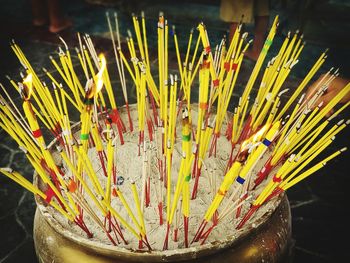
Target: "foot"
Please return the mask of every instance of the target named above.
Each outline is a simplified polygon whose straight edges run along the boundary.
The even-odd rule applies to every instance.
[[[73,24],[71,20],[67,18],[65,18],[60,21],[56,23],[50,25],[49,27],[49,31],[52,33],[58,33],[68,28],[72,27]]]

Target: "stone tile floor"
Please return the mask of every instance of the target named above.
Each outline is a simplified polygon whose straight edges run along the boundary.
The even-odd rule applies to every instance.
[[[334,262],[347,257],[346,248],[347,233],[349,218],[346,211],[348,200],[348,186],[349,180],[347,175],[349,156],[348,152],[330,163],[318,173],[288,192],[292,213],[293,240],[292,255],[287,262]],[[163,11],[171,24],[176,25],[181,47],[185,47],[188,31],[202,20],[207,25],[212,43],[217,43],[223,34],[227,33],[227,25],[219,19],[219,1],[201,0],[191,1],[187,0],[169,1],[104,0],[74,1],[63,0],[63,5],[69,16],[73,18],[74,26],[71,30],[60,34],[72,46],[77,44],[74,32],[90,33],[97,47],[107,53],[112,51],[107,32],[107,27],[104,12],[117,10],[122,30],[121,35],[126,37],[126,28],[133,29],[130,17],[131,12],[139,13],[143,9],[148,22],[149,42],[155,44],[155,28],[158,12]],[[288,1],[288,5],[284,6],[277,1],[272,1],[271,15],[280,14],[282,22],[270,55],[274,53],[288,30],[293,30],[302,27],[307,44],[300,61],[285,86],[294,88],[318,56],[325,48],[330,47],[329,57],[320,72],[327,71],[331,66],[340,67],[340,73],[349,74],[350,51],[348,47],[349,41],[346,35],[350,26],[348,14],[350,6],[346,1],[333,1],[320,1],[318,5],[304,6],[298,1]],[[36,29],[31,26],[30,6],[28,1],[18,1],[2,0],[0,11],[0,81],[9,87],[5,74],[17,79],[21,67],[10,50],[9,41],[13,38],[19,43],[36,69],[46,68],[55,74],[47,56],[56,54],[59,42],[56,35],[47,33],[44,29]],[[0,177],[0,263],[25,262],[37,262],[32,239],[32,229],[35,206],[32,195],[3,177]],[[10,166],[24,174],[27,178],[31,178],[33,171],[16,145],[4,131],[0,130],[0,167]],[[344,146],[350,146],[346,135],[350,130],[346,129],[328,151],[331,152]],[[238,84],[237,94],[242,89],[253,64],[247,60],[244,64],[243,74]],[[348,118],[350,112],[345,112],[341,118]],[[251,33],[252,25],[247,25],[246,29]]]

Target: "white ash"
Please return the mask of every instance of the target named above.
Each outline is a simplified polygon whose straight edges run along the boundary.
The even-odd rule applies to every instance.
[[[190,201],[189,241],[191,241],[206,212],[224,176],[225,168],[231,152],[231,144],[224,135],[221,135],[217,141],[217,155],[209,158],[207,154],[202,168],[198,191],[197,198]],[[134,106],[131,114],[134,126],[134,132],[125,132],[124,137],[125,144],[121,146],[118,137],[116,160],[117,176],[123,176],[125,182],[119,188],[137,218],[137,212],[130,185],[133,180],[136,184],[139,193],[139,197],[141,201],[142,167],[142,156],[138,156],[138,127],[137,116]],[[160,226],[159,221],[157,194],[159,173],[157,161],[156,148],[154,142],[148,143],[148,148],[151,176],[151,199],[150,206],[143,209],[148,240],[153,250],[162,250],[166,229],[166,189],[163,187],[163,216],[164,224]],[[238,237],[263,222],[258,219],[268,212],[274,210],[280,201],[275,198],[260,208],[252,218],[242,229],[236,230],[236,226],[250,206],[250,202],[244,203],[240,217],[236,219],[236,211],[226,218],[214,229],[206,242],[220,242]],[[179,115],[176,132],[177,136],[172,162],[172,188],[175,188],[181,159],[181,114]],[[105,244],[112,244],[106,234],[85,211],[84,216],[84,222],[93,234],[92,241]],[[64,228],[69,229],[72,233],[87,239],[86,234],[75,224],[67,221],[64,217],[52,208],[48,207],[49,211],[53,216]],[[87,153],[97,174],[104,191],[107,180],[103,173],[100,161],[94,148]],[[184,248],[183,217],[180,210],[178,238],[178,242],[173,242],[173,230],[169,237],[169,250],[174,250]],[[112,196],[111,206],[134,228],[133,222],[118,197]],[[120,224],[125,238],[128,242],[127,246],[122,242],[117,246],[133,250],[138,250],[138,239]],[[96,212],[101,221],[104,221],[102,213],[85,191],[84,195],[92,210]],[[252,172],[252,176],[258,173],[270,155],[269,150],[260,160]],[[261,191],[266,180],[255,190],[248,193],[253,196],[252,201]],[[218,210],[219,215],[231,194],[232,189],[230,189]],[[128,121],[123,107],[120,112],[124,123],[128,128]],[[210,181],[216,181],[216,190],[213,194]],[[192,109],[193,124],[196,124],[196,110]],[[224,122],[221,133],[222,134],[226,131],[227,123]],[[89,187],[93,189],[91,182],[87,179]],[[194,182],[192,178],[190,185],[192,190]],[[199,246],[199,243],[194,243],[190,246]],[[144,135],[148,140],[147,129]],[[227,234],[224,238],[221,233]],[[174,193],[172,189],[172,198]],[[175,221],[174,217],[173,226]]]

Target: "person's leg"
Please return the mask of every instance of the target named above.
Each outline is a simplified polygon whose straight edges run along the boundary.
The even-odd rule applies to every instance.
[[[31,0],[32,16],[32,22],[34,26],[41,26],[45,25],[48,21],[48,19],[46,11],[45,11],[47,7],[46,5],[46,1],[42,0]]]
[[[254,39],[253,44],[251,49],[247,51],[246,55],[251,59],[256,61],[262,49],[265,40],[265,36],[268,28],[269,22],[269,0],[255,0],[254,5],[255,20],[254,25]]]
[[[232,39],[237,28],[239,24],[238,22],[232,22],[231,24],[230,22],[229,31],[229,41],[231,42]]]
[[[221,0],[220,9],[220,18],[224,21],[229,23],[229,41],[231,42],[233,36],[236,29],[239,24],[239,22],[246,23],[252,23],[253,21],[253,8],[254,0]]]
[[[253,44],[251,49],[247,51],[246,55],[251,59],[256,61],[262,49],[265,39],[265,34],[266,34],[269,22],[269,16],[256,16],[255,20],[254,33],[254,39]]]
[[[49,31],[53,33],[57,33],[63,30],[72,26],[72,21],[64,15],[62,9],[61,10],[60,0],[48,0],[48,10],[50,22]]]

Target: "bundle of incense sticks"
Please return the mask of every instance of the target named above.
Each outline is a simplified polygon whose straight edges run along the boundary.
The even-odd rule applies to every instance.
[[[306,97],[303,92],[327,58],[326,52],[322,53],[295,90],[287,90],[283,85],[297,62],[304,47],[303,36],[298,32],[286,36],[277,54],[269,61],[264,61],[274,40],[278,26],[278,16],[273,22],[263,47],[237,104],[231,109],[230,103],[245,54],[251,42],[240,24],[230,42],[225,38],[214,47],[210,43],[205,25],[201,22],[195,30],[190,31],[186,50],[180,50],[175,27],[169,28],[168,22],[161,12],[157,27],[158,68],[152,68],[144,14],[132,17],[134,33],[128,32],[125,51],[122,47],[117,15],[106,15],[113,47],[115,63],[109,65],[103,54],[97,54],[90,35],[77,35],[79,46],[75,49],[80,65],[73,66],[71,51],[61,37],[63,48],[59,48],[58,57],[49,57],[58,76],[42,69],[51,83],[47,84],[40,78],[18,45],[14,41],[10,44],[25,72],[18,81],[9,78],[10,83],[22,97],[22,107],[16,106],[3,85],[0,100],[1,127],[17,142],[46,188],[41,189],[10,168],[0,168],[2,173],[36,195],[68,220],[75,223],[91,238],[94,234],[85,221],[88,215],[106,235],[113,245],[130,242],[125,237],[126,231],[138,241],[139,249],[152,250],[147,234],[153,229],[146,229],[145,207],[155,206],[159,214],[159,225],[166,224],[166,229],[163,250],[168,249],[170,232],[174,230],[174,240],[179,241],[178,230],[182,230],[184,247],[204,244],[213,230],[229,216],[233,217],[232,226],[239,229],[252,218],[261,206],[317,171],[346,149],[341,149],[320,160],[319,155],[324,152],[349,122],[342,120],[332,126],[332,120],[348,106],[349,101],[326,119],[327,114],[350,90],[349,83],[326,105],[322,105],[321,98],[339,71],[330,69],[320,82],[314,92]],[[211,186],[212,201],[204,209],[194,235],[189,236],[189,223],[196,212],[190,209],[201,187],[201,170],[208,158],[215,158],[219,151],[218,140],[222,134],[232,148],[221,174],[214,174],[212,180],[218,182]],[[128,181],[133,204],[118,186],[124,179],[117,174],[117,153],[123,150],[125,133],[138,132],[138,151],[133,154],[140,156],[142,171],[138,181]],[[128,96],[127,78],[131,79],[136,89],[137,125],[131,118]],[[43,129],[54,136],[60,161],[55,158],[47,143]],[[169,52],[175,52],[179,75],[169,75]],[[116,102],[116,91],[122,89],[127,118],[121,115]],[[95,153],[103,174],[103,181],[92,163],[91,148]],[[73,111],[79,113],[78,132],[74,132],[70,117]],[[181,160],[175,164],[173,159],[176,142],[181,144]],[[259,173],[253,172],[265,154],[269,158]],[[120,85],[112,86],[110,72],[114,72],[120,80]],[[115,197],[127,213],[122,214],[111,202]],[[198,91],[198,102],[190,98],[194,88]],[[153,160],[158,173],[151,174],[150,164]],[[156,151],[156,161],[149,156],[151,147]],[[156,201],[149,197],[154,189],[157,195]],[[258,193],[254,190],[262,184],[264,188]],[[78,70],[84,73],[83,79],[78,77]],[[282,94],[291,95],[283,101]],[[257,95],[253,91],[254,86],[258,87]],[[179,219],[182,212],[183,222]],[[151,178],[157,183],[151,184]]]

